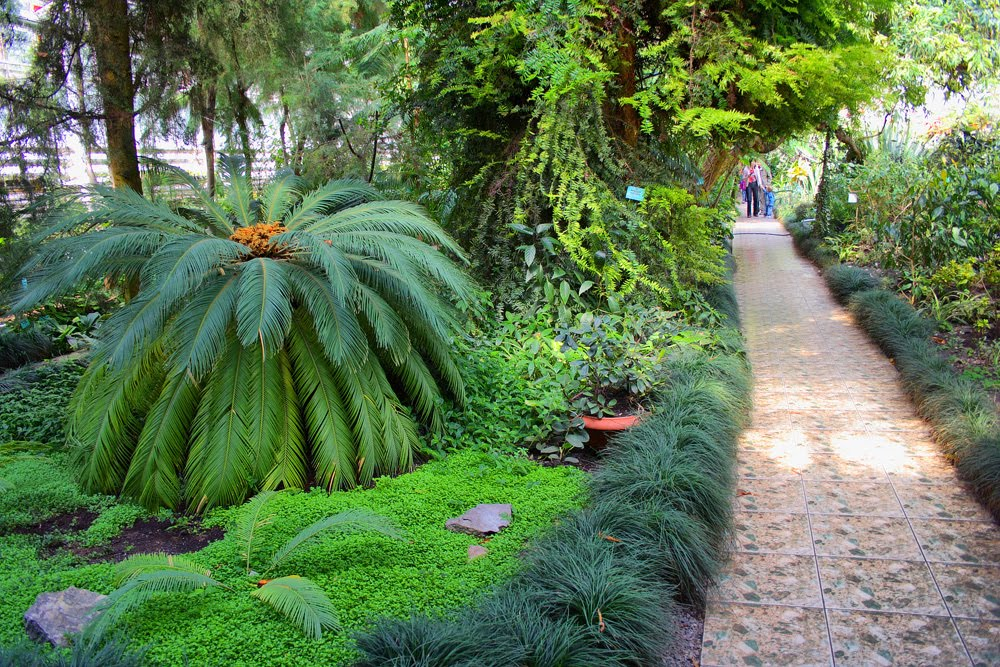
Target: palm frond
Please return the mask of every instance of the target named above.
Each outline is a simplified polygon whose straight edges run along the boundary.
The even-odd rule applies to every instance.
[[[277,356],[277,369],[280,385],[277,396],[281,396],[283,400],[275,400],[270,394],[267,399],[277,414],[278,424],[278,431],[273,443],[272,459],[273,465],[266,475],[262,486],[264,490],[282,488],[306,488],[309,474],[308,445],[303,428],[300,402],[292,376],[291,363],[287,349],[283,349]]]
[[[257,224],[257,214],[255,208],[255,202],[252,195],[252,186],[249,176],[246,172],[243,159],[237,155],[224,154],[219,157],[220,167],[226,178],[226,202],[234,212],[238,226],[243,227],[249,227]]]
[[[146,158],[147,163],[152,164],[173,182],[179,183],[187,186],[203,208],[202,216],[217,233],[226,236],[232,235],[234,229],[231,218],[222,207],[201,185],[200,181],[196,177],[180,168],[161,161]]]
[[[194,571],[181,567],[167,568],[162,567],[143,571],[131,577],[121,586],[109,594],[97,609],[98,615],[86,631],[93,636],[101,636],[109,628],[117,623],[122,616],[136,609],[158,594],[188,592],[209,587],[217,587],[222,585],[202,571]]]
[[[277,551],[272,557],[268,571],[274,570],[296,550],[320,537],[335,533],[345,534],[376,533],[394,539],[402,539],[402,535],[390,520],[364,508],[356,508],[323,518],[304,528]]]
[[[119,587],[139,575],[162,571],[174,571],[194,573],[208,576],[210,572],[185,556],[169,554],[162,552],[144,554],[137,554],[130,557],[117,564],[114,571],[114,585]]]
[[[316,221],[337,211],[379,199],[377,191],[369,184],[359,180],[346,179],[331,181],[303,198],[299,204],[289,211],[284,220],[284,225],[290,230],[302,228]]]
[[[288,282],[292,293],[310,315],[310,320],[315,329],[323,352],[332,363],[356,367],[363,363],[369,352],[367,340],[353,309],[339,298],[328,282],[314,270],[295,264],[289,264],[288,269]]]
[[[356,205],[336,212],[305,224],[302,229],[318,235],[331,238],[336,235],[363,232],[387,232],[404,237],[412,237],[432,246],[438,246],[464,260],[464,254],[459,245],[440,227],[428,218],[424,209],[420,205],[396,200],[380,200]]]
[[[147,508],[167,507],[173,509],[179,508],[181,495],[179,474],[183,467],[191,425],[196,413],[199,391],[187,373],[182,371],[167,378],[164,387],[152,407],[141,430],[136,448],[123,484],[123,493],[136,499]]]
[[[252,438],[246,416],[252,405],[251,382],[255,364],[261,363],[259,351],[244,349],[233,336],[208,379],[194,422],[192,443],[186,469],[188,499],[200,507],[235,504],[243,501],[253,481],[252,472],[254,467],[249,443]]]
[[[245,559],[247,573],[252,569],[250,564],[253,553],[253,543],[260,529],[271,524],[275,514],[264,514],[264,508],[276,495],[276,491],[263,491],[255,495],[242,509],[240,518],[232,532],[236,539],[242,546],[241,556]]]
[[[82,445],[81,451],[87,454],[80,471],[81,486],[87,491],[114,494],[120,493],[141,431],[143,420],[162,384],[164,377],[158,349],[153,349],[121,370],[113,370],[102,364],[92,364],[84,374],[71,402],[67,433],[70,442]]]
[[[300,177],[289,171],[278,175],[263,189],[262,199],[264,210],[264,221],[269,222],[281,221],[290,208],[302,197],[302,193],[305,188],[305,181]]]
[[[176,372],[185,371],[191,373],[195,381],[199,381],[213,366],[227,345],[227,339],[235,313],[238,277],[237,272],[213,277],[207,280],[170,325],[169,335],[175,346],[169,364]]]
[[[318,237],[303,231],[289,231],[272,237],[272,243],[278,245],[287,244],[293,248],[298,261],[304,262],[323,271],[335,295],[341,300],[346,300],[357,279],[350,261],[342,251]]]
[[[297,576],[286,576],[270,581],[252,594],[297,626],[309,637],[316,640],[321,640],[323,630],[338,630],[339,626],[333,605],[324,592],[313,581]]]
[[[286,263],[263,257],[257,257],[241,265],[238,295],[236,306],[236,332],[241,343],[246,347],[259,345],[265,356],[271,355],[282,346],[291,323],[291,301],[288,287]]]
[[[354,467],[357,453],[340,390],[334,380],[334,372],[316,337],[310,316],[301,309],[296,309],[289,338],[289,350],[296,392],[303,400],[304,425],[311,448],[317,478],[328,489],[353,487],[357,482]]]

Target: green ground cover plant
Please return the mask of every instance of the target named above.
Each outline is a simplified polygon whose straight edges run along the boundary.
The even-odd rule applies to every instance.
[[[555,516],[580,506],[586,497],[583,472],[569,467],[545,468],[523,458],[469,451],[426,464],[412,473],[393,478],[380,478],[373,489],[328,493],[322,489],[278,493],[267,505],[274,519],[261,529],[253,550],[269,555],[309,524],[337,512],[362,509],[382,515],[399,527],[405,539],[395,541],[372,535],[347,535],[314,544],[291,555],[283,566],[313,580],[327,595],[345,632],[324,634],[320,643],[309,639],[274,612],[249,597],[213,590],[154,597],[122,618],[133,647],[148,646],[147,658],[152,664],[179,665],[348,664],[357,654],[347,633],[364,627],[378,616],[405,618],[414,610],[439,617],[474,600],[490,587],[504,582],[521,567],[517,558],[527,538],[550,525]],[[21,617],[38,593],[73,585],[107,593],[115,588],[115,566],[107,563],[85,565],[61,550],[48,559],[38,557],[45,537],[0,534],[0,596],[5,602],[0,611],[0,646],[15,646],[24,638]],[[231,587],[246,587],[247,575],[242,543],[232,531],[248,509],[247,505],[210,512],[205,523],[227,527],[227,537],[186,558],[211,573],[212,578]],[[490,554],[469,563],[466,550],[479,539],[445,530],[444,522],[479,503],[510,502],[516,515],[511,526],[485,544]],[[0,467],[0,478],[11,464]]]
[[[824,275],[838,299],[849,306],[861,327],[895,363],[905,387],[915,401],[920,414],[932,424],[937,440],[948,457],[955,463],[958,473],[996,519],[1000,521],[1000,419],[995,402],[976,381],[959,374],[930,339],[939,324],[921,314],[908,302],[887,289],[872,289],[873,276],[862,277],[863,268],[834,265],[824,269]],[[828,256],[804,241],[810,238],[808,226],[793,222],[787,226],[796,244],[807,257],[819,263]]]
[[[434,667],[513,664],[552,667],[560,665],[648,665],[657,663],[670,647],[674,600],[698,602],[724,560],[732,513],[731,499],[735,483],[736,438],[747,416],[751,377],[736,330],[727,330],[719,334],[728,340],[725,348],[708,352],[690,350],[671,364],[651,418],[614,439],[590,485],[591,504],[565,517],[551,532],[535,541],[524,556],[524,568],[515,578],[450,621],[415,613],[409,620],[388,619],[357,638],[364,655],[358,666]]]

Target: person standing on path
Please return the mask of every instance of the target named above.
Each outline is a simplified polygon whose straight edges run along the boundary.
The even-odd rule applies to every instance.
[[[750,166],[748,178],[747,189],[748,196],[747,201],[747,217],[754,217],[760,214],[760,192],[759,179],[761,172],[758,164],[755,159]]]

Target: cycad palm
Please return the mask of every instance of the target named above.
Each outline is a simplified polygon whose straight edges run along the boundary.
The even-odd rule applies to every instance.
[[[130,495],[150,507],[240,503],[252,490],[307,486],[313,480],[330,489],[350,487],[410,467],[418,436],[414,415],[435,429],[439,419],[436,405],[442,386],[460,401],[464,390],[448,341],[454,330],[452,300],[471,297],[471,284],[447,254],[461,258],[460,248],[416,206],[400,201],[381,201],[368,184],[338,180],[305,194],[300,178],[280,175],[256,198],[248,177],[232,162],[227,162],[229,181],[224,201],[216,201],[185,171],[160,166],[189,187],[199,206],[186,208],[151,202],[130,191],[96,187],[86,193],[92,201],[88,211],[64,216],[29,266],[32,286],[20,306],[66,291],[82,280],[108,275],[139,282],[138,293],[105,324],[93,360],[70,405],[68,434],[81,448],[82,481],[87,490]]]

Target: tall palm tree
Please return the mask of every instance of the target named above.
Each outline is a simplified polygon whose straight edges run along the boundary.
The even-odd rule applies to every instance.
[[[217,202],[190,174],[162,164],[161,168],[188,188],[196,206],[173,206],[148,200],[129,190],[93,186],[76,197],[87,201],[87,211],[62,215],[27,268],[31,287],[18,305],[21,309],[68,290],[84,280],[108,276],[139,285],[136,294],[104,324],[91,363],[70,404],[68,437],[78,449],[82,483],[88,491],[129,495],[150,507],[209,506],[241,502],[254,491],[320,483],[328,489],[347,488],[411,467],[418,440],[417,418],[433,429],[439,426],[438,402],[442,388],[461,402],[464,388],[449,345],[455,328],[453,301],[471,298],[472,285],[450,256],[465,261],[457,244],[413,203],[380,200],[370,185],[355,181],[333,181],[309,193],[295,175],[279,175],[257,195],[237,160],[222,158],[227,178],[225,198]]]

